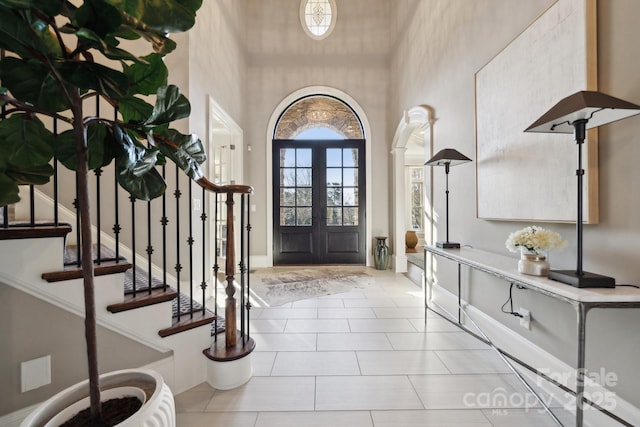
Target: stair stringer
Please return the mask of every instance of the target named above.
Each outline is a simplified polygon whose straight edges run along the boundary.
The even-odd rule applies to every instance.
[[[143,307],[119,313],[109,313],[106,308],[109,304],[120,302],[124,299],[124,273],[94,277],[97,324],[160,352],[173,352],[173,365],[170,369],[165,364],[163,368],[166,381],[174,393],[178,393],[206,381],[206,359],[200,351],[211,344],[211,325],[206,325],[165,338],[158,336],[158,330],[172,325],[172,312],[171,301]],[[40,277],[43,272],[63,270],[64,237],[9,240],[0,240],[0,281],[19,290],[78,316],[84,318],[84,300],[83,279],[75,279],[52,283],[47,282]]]

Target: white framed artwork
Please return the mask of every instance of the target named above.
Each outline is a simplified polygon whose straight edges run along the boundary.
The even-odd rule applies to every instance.
[[[580,90],[597,90],[596,25],[596,0],[558,0],[476,74],[476,134],[477,216],[482,219],[551,222],[575,222],[577,214],[577,150],[573,135],[524,133],[525,129],[560,100]],[[583,149],[584,187],[584,223],[598,223],[598,193],[597,130],[588,133]]]

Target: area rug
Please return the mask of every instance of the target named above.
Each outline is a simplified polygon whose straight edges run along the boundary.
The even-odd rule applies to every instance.
[[[348,292],[354,289],[365,289],[373,283],[374,278],[366,273],[366,267],[332,266],[328,267],[279,268],[259,269],[251,274],[251,291],[259,304],[271,307],[277,306],[296,301],[317,297]]]

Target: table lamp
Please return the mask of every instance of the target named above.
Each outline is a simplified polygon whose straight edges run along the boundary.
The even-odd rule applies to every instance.
[[[548,278],[580,288],[615,288],[615,278],[583,271],[582,261],[583,255],[583,185],[582,148],[586,134],[586,130],[639,114],[640,106],[619,99],[596,91],[580,91],[567,97],[560,101],[525,130],[525,132],[560,133],[574,133],[578,151],[577,157],[578,167],[576,171],[577,181],[577,215],[576,224],[577,246],[577,264],[575,270],[551,270]]]
[[[443,241],[435,242],[437,247],[446,249],[453,248],[460,248],[460,243],[449,242],[449,195],[448,176],[450,167],[453,166],[472,161],[470,159],[454,149],[447,148],[440,151],[424,164],[428,166],[445,166],[446,185],[446,189],[445,193],[446,197],[446,241],[442,242]]]

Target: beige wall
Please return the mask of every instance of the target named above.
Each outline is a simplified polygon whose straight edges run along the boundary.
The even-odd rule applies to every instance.
[[[435,109],[437,121],[434,127],[435,151],[445,147],[452,147],[475,159],[474,102],[474,74],[553,2],[549,0],[514,1],[510,0],[406,0],[396,9],[394,22],[403,22],[405,15],[413,18],[403,27],[391,65],[391,89],[389,108],[390,129],[402,116],[402,111],[420,104],[428,104]],[[640,208],[640,194],[631,187],[640,173],[633,163],[640,158],[640,118],[636,117],[601,128],[599,156],[600,192],[600,224],[585,227],[584,260],[586,270],[614,276],[619,283],[640,283],[640,251],[637,213]],[[526,291],[518,291],[513,294],[517,305],[531,310],[534,321],[531,332],[520,328],[516,319],[499,311],[508,296],[508,286],[480,274],[474,274],[470,280],[474,285],[465,284],[464,291],[473,304],[567,363],[574,366],[576,357],[575,312],[569,305]],[[604,92],[638,103],[640,99],[640,81],[636,75],[640,61],[636,52],[640,31],[635,18],[640,15],[640,3],[634,0],[599,0],[598,5],[599,88]],[[587,343],[588,348],[587,367],[594,370],[605,369],[618,375],[619,380],[613,391],[637,407],[640,403],[637,384],[640,380],[634,356],[640,352],[640,312],[636,310],[593,310],[589,316]],[[451,197],[456,207],[451,212],[452,237],[465,244],[507,255],[504,242],[509,233],[524,226],[517,222],[479,220],[475,215],[475,166],[459,166],[450,177]],[[547,224],[549,228],[559,232],[572,242],[567,250],[552,254],[552,267],[571,268],[575,263],[575,233],[573,225]],[[452,283],[454,270],[450,264],[440,262],[440,282],[447,286]],[[444,215],[444,191],[435,191],[434,202],[437,214]],[[438,190],[444,187],[444,174],[435,174],[434,188]],[[438,225],[440,236],[444,233],[443,225]]]
[[[84,319],[24,293],[4,284],[0,283],[0,300],[3,304],[3,308],[0,312],[0,340],[2,347],[0,354],[0,384],[2,384],[2,396],[0,400],[0,416],[43,401],[59,391],[87,378],[87,362],[84,335]],[[123,369],[140,367],[170,356],[149,348],[102,327],[98,327],[97,334],[100,373]],[[37,389],[21,393],[20,363],[51,354],[52,383]]]
[[[370,142],[373,164],[369,166],[375,172],[368,186],[377,190],[373,194],[371,215],[373,235],[388,235],[390,214],[388,209],[389,167],[388,155],[390,143],[387,138],[386,109],[389,77],[387,52],[390,45],[388,14],[391,3],[386,1],[352,0],[338,3],[337,25],[329,37],[320,41],[311,40],[301,27],[299,17],[299,0],[247,0],[247,38],[248,60],[245,144],[250,144],[253,150],[245,155],[248,183],[257,190],[252,202],[256,204],[256,212],[252,221],[252,254],[267,255],[267,231],[272,225],[267,220],[268,204],[266,182],[269,172],[265,161],[267,154],[268,123],[276,107],[290,94],[308,86],[327,86],[346,93],[361,106],[371,127],[371,134],[365,136]]]

